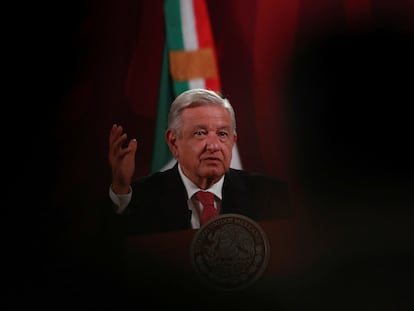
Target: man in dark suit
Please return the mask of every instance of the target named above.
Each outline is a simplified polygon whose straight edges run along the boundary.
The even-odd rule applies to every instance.
[[[202,218],[204,207],[195,194],[200,191],[214,193],[214,208],[217,214],[232,213],[242,214],[256,221],[287,217],[291,213],[288,201],[287,184],[272,177],[255,174],[242,170],[230,168],[233,147],[237,139],[235,113],[229,102],[213,91],[202,89],[192,89],[181,94],[172,103],[168,119],[168,128],[165,134],[166,141],[177,162],[173,168],[133,181],[137,140],[131,139],[124,148],[128,138],[121,125],[113,125],[110,135],[109,160],[112,170],[112,183],[109,191],[116,213],[125,217],[128,233],[158,232],[199,228],[203,225]]]

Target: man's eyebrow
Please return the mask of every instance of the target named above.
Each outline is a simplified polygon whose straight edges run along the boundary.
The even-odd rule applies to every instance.
[[[208,129],[208,126],[204,124],[197,124],[192,127],[193,130],[200,129]],[[229,125],[223,125],[218,127],[214,130],[221,130],[225,129],[227,130],[231,129],[231,126]]]
[[[228,130],[232,128],[231,127],[230,125],[223,125],[223,126],[216,128],[219,130],[223,130],[224,129]]]

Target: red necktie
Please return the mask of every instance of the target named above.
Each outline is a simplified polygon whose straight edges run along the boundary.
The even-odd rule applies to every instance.
[[[196,194],[198,199],[202,204],[203,205],[203,209],[200,221],[200,225],[203,225],[204,223],[218,215],[218,211],[214,206],[214,194],[210,192],[202,191],[198,191]]]

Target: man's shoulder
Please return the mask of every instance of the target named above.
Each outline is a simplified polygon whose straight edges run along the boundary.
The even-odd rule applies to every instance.
[[[177,168],[176,167],[172,167],[163,171],[158,171],[145,176],[141,176],[135,179],[134,183],[137,184],[145,184],[149,185],[153,184],[158,185],[162,182],[170,182],[168,181],[175,178],[179,178],[179,173]]]
[[[224,187],[230,194],[243,198],[237,203],[241,206],[247,206],[245,213],[255,220],[264,220],[285,218],[291,216],[292,212],[289,200],[288,184],[283,180],[274,176],[245,170],[235,169],[230,169],[226,175]]]
[[[286,182],[280,178],[276,177],[277,176],[267,175],[262,173],[249,171],[247,170],[230,168],[228,172],[226,174],[227,179],[232,180],[236,179],[248,181],[253,182],[261,183],[282,184],[286,184]]]
[[[245,170],[235,169],[230,169],[226,174],[224,184],[227,189],[232,189],[235,191],[256,194],[260,193],[262,195],[266,193],[270,194],[279,195],[282,193],[287,193],[288,189],[288,183],[282,179],[275,176]]]

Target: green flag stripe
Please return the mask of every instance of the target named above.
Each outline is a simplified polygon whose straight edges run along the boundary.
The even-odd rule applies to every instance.
[[[164,7],[165,16],[166,24],[167,42],[170,50],[184,50],[184,45],[182,29],[181,17],[180,4],[180,0],[165,0]]]
[[[172,88],[172,81],[169,73],[168,50],[167,44],[164,49],[162,64],[160,87],[158,106],[155,129],[152,162],[151,167],[151,171],[154,172],[161,170],[173,157],[165,141],[165,131],[167,127],[168,113],[171,103],[175,97]]]
[[[185,81],[174,81],[174,89],[176,94],[180,94],[185,91],[189,90],[189,82]]]

